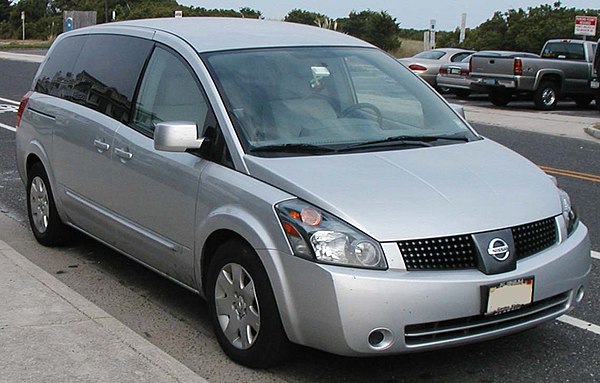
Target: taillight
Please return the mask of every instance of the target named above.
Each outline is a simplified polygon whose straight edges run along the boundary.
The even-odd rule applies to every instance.
[[[421,65],[417,64],[410,64],[408,68],[415,71],[423,71],[427,70],[427,68]]]
[[[468,69],[461,69],[460,74],[460,75],[464,76],[468,76],[470,72]]]
[[[473,58],[469,59],[469,62],[468,73],[471,73],[472,71],[472,59]]]
[[[523,73],[523,69],[522,60],[518,58],[514,59],[514,75],[522,75]]]
[[[20,124],[22,117],[22,116],[32,93],[31,91],[30,91],[25,94],[21,100],[18,110],[16,118],[16,128],[18,128]]]
[[[439,74],[448,74],[448,69],[444,67],[440,67],[439,72]]]

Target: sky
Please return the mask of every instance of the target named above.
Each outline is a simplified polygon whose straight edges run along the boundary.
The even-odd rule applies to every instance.
[[[321,13],[333,18],[346,17],[351,10],[359,11],[367,9],[375,11],[386,11],[399,22],[401,28],[429,29],[429,20],[436,19],[436,30],[453,30],[460,25],[462,13],[467,13],[467,27],[474,28],[491,17],[496,10],[503,11],[511,9],[534,7],[543,4],[553,4],[554,0],[541,1],[531,0],[293,0],[178,0],[183,5],[208,8],[237,9],[248,7],[261,11],[263,16],[268,19],[283,19],[288,12],[294,8]],[[584,9],[600,9],[600,0],[562,0],[563,6]]]

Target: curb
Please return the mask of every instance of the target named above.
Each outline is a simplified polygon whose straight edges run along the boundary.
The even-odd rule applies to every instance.
[[[584,131],[589,135],[595,138],[600,139],[600,127],[597,126],[599,125],[595,125],[591,126],[584,128]]]

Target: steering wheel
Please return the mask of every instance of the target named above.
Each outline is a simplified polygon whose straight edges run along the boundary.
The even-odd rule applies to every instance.
[[[340,118],[344,118],[351,114],[357,110],[363,109],[367,109],[373,112],[376,116],[377,122],[380,128],[382,128],[383,122],[383,117],[381,112],[379,108],[374,105],[370,103],[356,103],[345,109],[340,113]]]

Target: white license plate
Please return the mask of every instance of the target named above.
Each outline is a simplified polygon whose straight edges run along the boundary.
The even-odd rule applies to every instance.
[[[600,87],[600,82],[599,82],[595,80],[593,80],[592,82],[591,80],[590,87],[593,89],[599,89]]]
[[[496,85],[496,80],[494,79],[483,79],[483,84],[488,85]]]
[[[449,71],[450,74],[453,74],[460,75],[461,71],[459,68],[450,68]]]
[[[488,287],[487,294],[487,303],[485,309],[485,315],[493,315],[500,314],[516,310],[532,302],[533,293],[534,279],[531,277],[504,282],[500,284]]]

